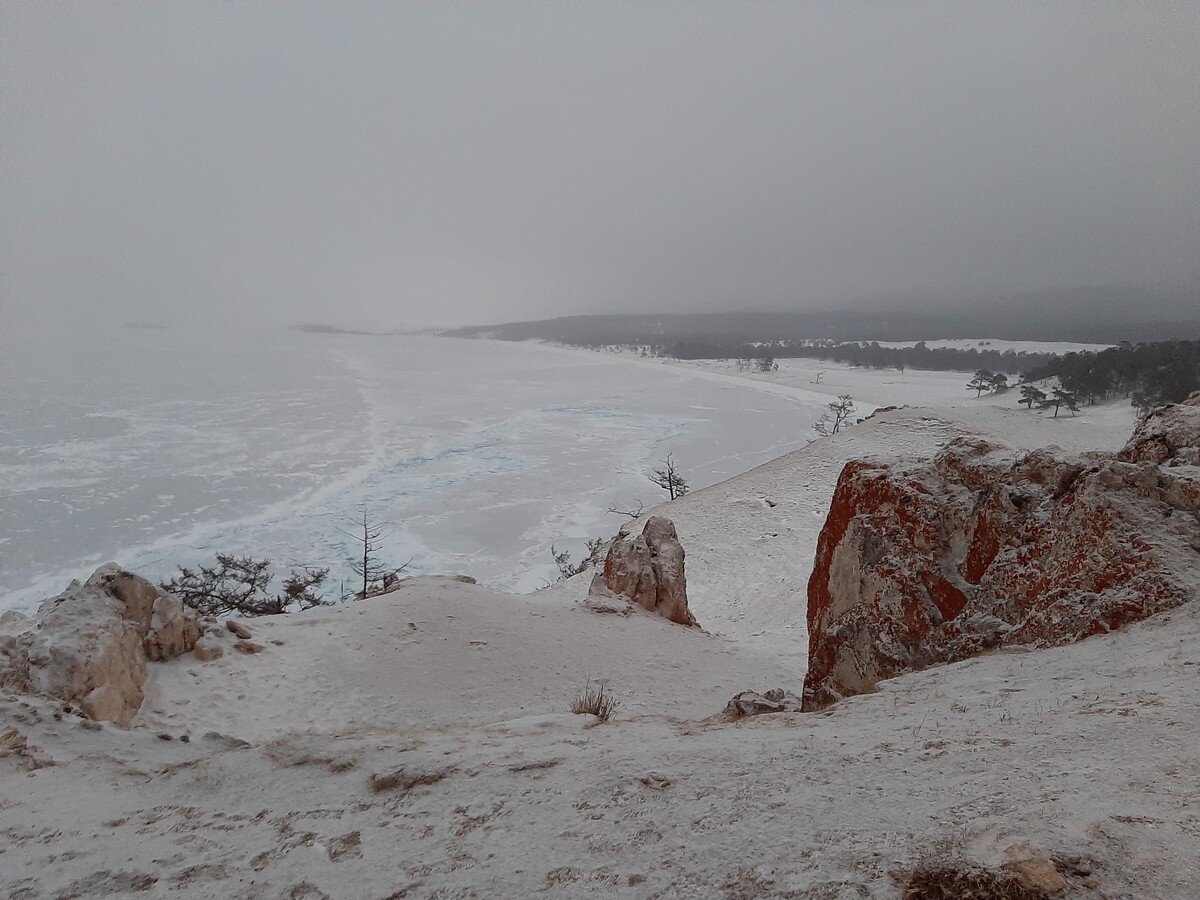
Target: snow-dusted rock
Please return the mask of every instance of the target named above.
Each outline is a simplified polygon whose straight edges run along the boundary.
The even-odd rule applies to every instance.
[[[646,522],[641,534],[635,536],[628,525],[622,528],[609,549],[602,572],[594,577],[589,593],[589,597],[603,601],[609,593],[619,595],[675,623],[691,626],[698,624],[687,606],[686,581],[684,566],[685,554],[673,523],[664,517],[651,516]]]
[[[62,593],[44,601],[25,629],[14,635],[5,635],[0,651],[0,685],[78,703],[90,718],[126,723],[135,715],[142,702],[147,660],[168,660],[191,650],[201,631],[196,614],[146,580],[111,563],[101,567],[84,583],[74,582]]]
[[[196,658],[201,661],[211,661],[224,655],[224,648],[218,637],[210,632],[201,636],[193,646],[192,651]]]
[[[245,640],[249,640],[252,636],[250,629],[240,622],[233,619],[228,619],[225,623],[227,630],[240,639]]]
[[[1118,455],[1121,460],[1136,462],[1164,463],[1173,460],[1190,465],[1200,465],[1200,392],[1193,392],[1188,399],[1178,404],[1170,404],[1153,410],[1136,428],[1130,440]]]
[[[723,718],[730,721],[750,716],[786,712],[799,712],[802,708],[802,698],[779,688],[770,690],[763,694],[753,691],[743,691],[731,698],[724,711]]]
[[[1105,632],[1195,599],[1200,579],[1200,483],[1193,468],[1160,466],[1102,454],[1066,457],[1044,449],[1017,458],[978,439],[953,441],[931,461],[901,464],[853,460],[842,471],[820,539],[808,588],[809,669],[805,684],[805,709],[819,709],[844,696],[866,692],[879,680],[1004,645],[1056,646]],[[1168,434],[1173,455],[1192,451],[1177,440],[1197,440],[1200,405],[1178,404],[1154,419],[1167,427],[1152,426],[1130,444],[1144,446],[1150,433]]]
[[[201,625],[194,611],[183,605],[174,595],[162,593],[155,601],[147,635],[144,642],[147,658],[152,661],[164,661],[177,658],[193,649],[202,633]]]

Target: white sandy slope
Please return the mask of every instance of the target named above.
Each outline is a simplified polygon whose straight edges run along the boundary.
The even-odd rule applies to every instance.
[[[1200,787],[1200,615],[1194,605],[1119,633],[1050,651],[1000,653],[895,680],[819,715],[772,715],[736,725],[707,721],[736,690],[799,687],[804,673],[804,586],[837,471],[851,456],[930,453],[956,433],[981,432],[1016,446],[1114,447],[1125,438],[1121,407],[1054,421],[986,401],[881,413],[847,432],[661,508],[676,521],[688,555],[689,594],[705,632],[683,629],[641,612],[627,618],[586,612],[576,604],[587,576],[533,595],[515,596],[446,579],[422,579],[370,601],[249,623],[264,652],[155,666],[142,713],[132,729],[88,730],[77,717],[31,701],[0,697],[0,733],[15,727],[51,766],[27,771],[18,755],[0,759],[0,896],[389,897],[895,897],[902,872],[927,857],[998,862],[1004,847],[1027,842],[1060,860],[1076,896],[1185,898],[1200,895],[1200,813],[1193,802]],[[604,680],[623,705],[605,726],[565,711],[587,678]],[[375,775],[391,776],[387,790],[373,790]]]
[[[431,611],[510,601],[466,590],[455,600],[435,581],[343,611],[334,636],[362,639],[364,647],[324,647],[318,632],[304,639],[328,661],[322,680],[295,680],[292,693],[311,697],[324,723],[272,719],[278,673],[292,642],[239,662],[215,663],[191,699],[168,723],[173,741],[154,736],[162,722],[147,716],[147,727],[85,731],[76,717],[0,701],[4,716],[61,765],[24,774],[13,759],[0,760],[0,892],[6,897],[125,896],[143,886],[154,896],[239,897],[895,897],[898,874],[925,858],[996,862],[1010,845],[1029,842],[1071,870],[1075,896],[1188,898],[1200,893],[1197,860],[1200,721],[1196,689],[1200,657],[1200,618],[1194,605],[1124,631],[1052,651],[1001,653],[895,680],[820,715],[769,715],[737,726],[699,721],[705,697],[716,713],[727,687],[694,675],[712,640],[696,635],[661,643],[676,665],[622,659],[622,682],[642,698],[692,695],[681,709],[633,701],[606,726],[563,713],[574,685],[537,680],[552,672],[537,660],[555,639],[583,655],[613,640],[614,617],[581,616],[568,632],[554,619],[512,617],[512,631],[525,637],[522,651],[463,669],[465,630]],[[402,623],[426,616],[420,640],[446,648],[446,667],[405,673],[385,655],[404,652],[379,640],[379,622]],[[372,654],[396,683],[364,685],[378,706],[319,697],[319,688],[353,690],[355,654]],[[489,692],[495,696],[493,724],[453,724],[453,709],[433,709],[429,724],[405,724],[428,692],[451,702],[463,694],[463,721],[480,720]],[[226,732],[251,739],[247,746],[202,731],[223,718]],[[259,624],[255,635],[289,634],[296,641],[301,629]],[[510,690],[515,672],[530,680],[518,699]],[[392,776],[398,786],[375,792],[376,775]]]

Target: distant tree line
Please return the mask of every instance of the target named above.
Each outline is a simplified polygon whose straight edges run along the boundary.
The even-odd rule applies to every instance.
[[[1126,397],[1143,413],[1158,405],[1185,400],[1192,391],[1200,389],[1200,340],[1143,343],[1110,348],[1099,352],[1073,352],[1058,356],[1025,373],[1025,381],[1037,381],[1057,377],[1063,389],[1084,403],[1090,404],[1109,399]]]
[[[1007,350],[1003,351],[975,348],[930,348],[922,341],[908,347],[885,347],[876,342],[839,342],[828,340],[770,342],[766,344],[710,341],[682,341],[650,348],[651,354],[670,356],[681,359],[723,359],[748,360],[802,358],[822,359],[867,368],[904,370],[910,368],[939,371],[973,371],[984,369],[1020,374],[1050,362],[1056,354]]]

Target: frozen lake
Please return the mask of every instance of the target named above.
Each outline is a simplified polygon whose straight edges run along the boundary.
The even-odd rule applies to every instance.
[[[588,537],[612,535],[622,520],[606,509],[664,497],[644,476],[670,450],[695,488],[705,487],[805,444],[826,397],[797,388],[639,360],[535,345],[419,337],[384,337],[276,332],[220,342],[199,341],[180,331],[126,329],[86,343],[6,347],[0,375],[0,608],[28,606],[112,559],[156,579],[219,550],[268,556],[280,567],[296,564],[331,566],[335,580],[346,572],[352,543],[341,533],[362,506],[389,525],[386,557],[423,573],[466,573],[503,590],[532,591],[556,574],[548,551],[552,541],[579,554]]]

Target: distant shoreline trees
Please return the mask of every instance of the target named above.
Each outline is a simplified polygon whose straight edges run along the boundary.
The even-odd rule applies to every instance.
[[[1040,381],[1053,378],[1079,402],[1090,404],[1119,397],[1126,397],[1143,415],[1155,406],[1185,400],[1192,391],[1200,389],[1200,339],[1123,345],[1098,352],[1066,353],[1025,373],[1025,381]]]

